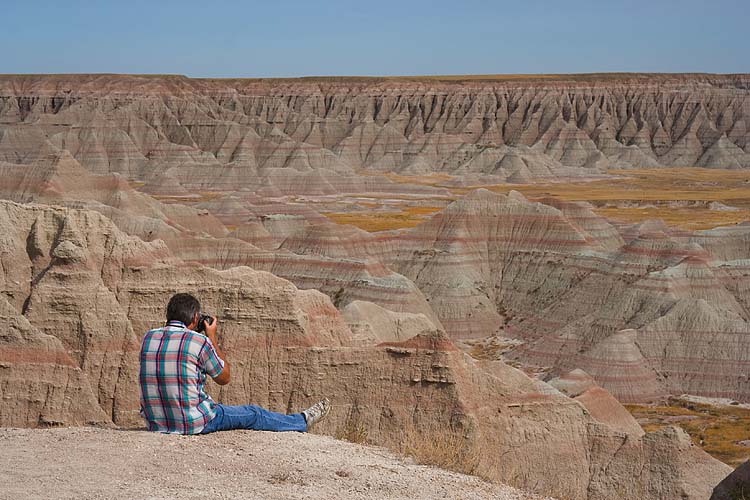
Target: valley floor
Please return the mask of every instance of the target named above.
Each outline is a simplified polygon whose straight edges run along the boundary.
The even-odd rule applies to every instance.
[[[567,182],[546,182],[541,180],[532,184],[517,184],[477,185],[445,175],[404,176],[392,174],[385,175],[397,184],[406,183],[446,189],[450,194],[443,198],[417,199],[412,196],[400,197],[394,194],[373,197],[361,196],[329,197],[318,199],[308,197],[304,201],[338,223],[352,224],[370,232],[413,227],[440,210],[450,201],[480,187],[501,193],[517,190],[532,200],[554,197],[566,201],[584,201],[593,204],[595,213],[620,223],[638,223],[651,219],[661,219],[669,226],[681,229],[696,230],[736,224],[750,219],[750,174],[743,170],[724,170],[684,167],[680,168],[610,170],[611,177],[586,180],[577,179]]]
[[[656,430],[667,425],[676,425],[688,432],[695,443],[717,459],[735,468],[750,459],[750,407],[745,404],[711,404],[687,398],[672,398],[664,405],[624,405],[647,432]]]

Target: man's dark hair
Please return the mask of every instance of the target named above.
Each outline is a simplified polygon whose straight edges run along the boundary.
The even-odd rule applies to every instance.
[[[178,293],[172,296],[167,306],[166,317],[167,315],[167,321],[179,321],[188,326],[193,320],[196,314],[200,314],[200,303],[193,295],[186,293]]]

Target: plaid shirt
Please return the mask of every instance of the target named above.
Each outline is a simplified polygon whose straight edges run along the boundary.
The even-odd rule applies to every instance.
[[[185,325],[178,321],[170,321],[166,326],[148,331],[143,338],[140,354],[140,372],[139,376],[141,415],[146,421],[149,430],[169,433],[198,434],[214,416],[214,401],[203,391],[206,374],[213,378],[220,374],[225,363],[217,354],[210,340],[204,335],[187,329]]]

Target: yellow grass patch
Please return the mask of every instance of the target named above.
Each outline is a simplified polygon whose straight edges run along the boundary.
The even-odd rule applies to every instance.
[[[465,474],[470,474],[478,476],[484,479],[490,479],[480,466],[482,459],[482,450],[476,441],[466,438],[460,433],[448,428],[427,425],[425,429],[419,429],[415,426],[409,426],[402,431],[400,442],[399,452],[404,455],[411,456],[418,464],[429,465]]]
[[[195,200],[201,202],[206,201],[210,201],[215,199],[224,197],[225,195],[224,193],[215,191],[198,191],[199,198]]]
[[[386,174],[392,181],[447,188],[456,198],[481,187],[495,192],[507,193],[515,189],[531,199],[553,197],[567,201],[584,201],[592,203],[600,215],[625,222],[635,223],[654,218],[662,219],[669,225],[686,229],[700,229],[733,224],[750,219],[750,171],[738,170],[724,170],[682,167],[678,168],[622,170],[609,170],[610,178],[586,181],[580,180],[565,182],[542,182],[530,184],[506,184],[460,187],[449,186],[450,176],[441,173],[422,176],[403,176],[395,174]],[[738,211],[709,210],[707,203],[716,202],[739,208]],[[685,206],[681,202],[689,202],[692,206]],[[642,208],[637,205],[651,205]]]
[[[438,187],[452,179],[451,175],[443,173],[433,173],[424,175],[416,176],[403,175],[392,173],[384,173],[383,176],[396,183],[402,183],[417,184]]]
[[[694,168],[672,168],[666,169],[631,170],[623,171],[612,170],[608,173],[618,176],[611,179],[583,182],[536,185],[502,185],[489,188],[499,192],[507,192],[514,188],[531,198],[550,196],[570,201],[588,201],[598,207],[595,212],[611,219],[634,223],[650,219],[661,219],[671,226],[693,230],[733,224],[750,219],[750,172]],[[718,202],[741,209],[737,211],[710,210],[706,205],[712,202]],[[606,206],[615,204],[652,205],[647,207],[629,206]],[[691,202],[696,206],[681,206],[680,202]]]
[[[689,230],[710,229],[718,226],[733,225],[750,219],[750,211],[745,209],[734,212],[727,212],[712,210],[705,208],[671,208],[667,207],[645,208],[629,207],[625,208],[600,208],[593,211],[599,215],[614,220],[629,223],[637,223],[649,219],[662,219],[667,225]]]
[[[347,224],[356,226],[368,232],[374,232],[414,227],[431,215],[441,210],[443,208],[431,206],[426,207],[418,206],[409,206],[398,211],[380,212],[373,211],[341,212],[333,212],[323,213],[326,217],[339,224]]]
[[[499,192],[506,192],[514,189],[528,196],[538,197],[551,195],[563,199],[573,201],[607,202],[628,201],[650,202],[667,201],[715,201],[731,203],[736,200],[750,202],[750,172],[696,168],[671,168],[667,169],[609,170],[610,174],[617,177],[602,180],[520,185],[504,184],[487,188]]]
[[[740,441],[750,440],[750,410],[731,406],[714,406],[670,398],[669,405],[658,406],[646,405],[624,405],[641,424],[647,432],[656,430],[667,425],[675,425],[681,427],[690,435],[694,442],[714,457],[731,466],[736,467],[750,458],[750,447],[739,444]]]
[[[350,409],[350,410],[344,423],[336,431],[335,435],[336,439],[343,440],[358,444],[364,444],[368,443],[369,432],[368,428],[362,419],[359,409],[355,406]]]

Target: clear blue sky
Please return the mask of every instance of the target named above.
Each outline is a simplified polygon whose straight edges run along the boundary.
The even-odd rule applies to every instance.
[[[627,71],[664,72],[750,72],[750,0],[613,1],[607,0],[496,1],[464,0],[283,1],[267,0],[262,2],[169,0],[65,1],[4,0],[0,5],[0,43],[3,48],[0,73],[76,73],[91,72],[184,74],[190,76],[232,76],[263,77],[322,75],[387,75],[598,72]]]

